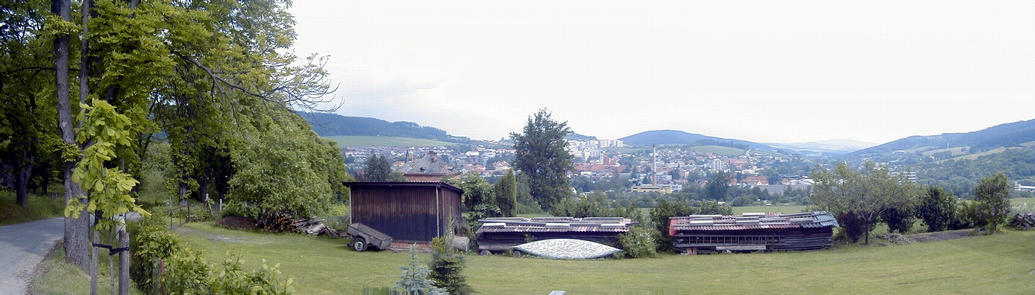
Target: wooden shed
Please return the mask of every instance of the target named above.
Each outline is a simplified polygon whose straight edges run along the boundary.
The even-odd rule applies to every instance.
[[[433,238],[445,235],[452,220],[454,232],[464,223],[461,212],[461,196],[463,192],[460,188],[441,182],[344,182],[350,189],[351,200],[350,215],[350,222],[362,224],[388,235],[396,242],[430,242]]]
[[[831,236],[838,223],[831,214],[823,211],[789,214],[745,213],[739,216],[703,215],[694,215],[670,218],[669,234],[673,239],[673,246],[690,254],[714,252],[730,252],[803,250],[827,248],[832,246]]]

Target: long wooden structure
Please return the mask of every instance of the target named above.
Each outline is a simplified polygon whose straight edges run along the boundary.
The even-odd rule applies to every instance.
[[[836,219],[829,213],[821,211],[789,214],[746,213],[740,216],[696,215],[670,218],[668,235],[673,237],[673,246],[689,254],[716,252],[736,252],[822,249],[832,246],[833,227],[838,226]]]
[[[637,224],[629,219],[620,217],[589,217],[583,218],[561,217],[537,217],[533,218],[513,217],[498,217],[479,220],[480,226],[476,233],[478,251],[500,252],[509,250],[518,245],[534,241],[552,239],[575,239],[595,242],[607,245],[617,245],[617,235],[628,232],[630,226]]]

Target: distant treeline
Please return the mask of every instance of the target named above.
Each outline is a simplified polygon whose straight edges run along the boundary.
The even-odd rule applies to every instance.
[[[299,114],[309,122],[315,132],[321,136],[380,136],[403,137],[430,139],[452,142],[470,142],[469,138],[449,135],[446,131],[437,128],[426,126],[421,126],[415,123],[402,121],[396,122],[390,122],[374,118],[342,116],[336,114],[299,112]]]

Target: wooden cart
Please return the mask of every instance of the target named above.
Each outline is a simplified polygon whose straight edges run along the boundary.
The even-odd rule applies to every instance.
[[[360,223],[353,223],[349,225],[347,232],[352,241],[350,245],[355,251],[361,252],[372,246],[380,250],[384,250],[388,249],[392,241],[391,237],[375,229]]]

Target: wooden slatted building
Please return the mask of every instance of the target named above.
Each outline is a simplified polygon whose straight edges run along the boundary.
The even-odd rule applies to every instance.
[[[589,217],[583,218],[561,217],[536,217],[532,218],[514,217],[498,217],[479,220],[481,224],[476,234],[479,251],[500,252],[508,250],[518,245],[533,241],[552,239],[576,239],[600,243],[607,245],[617,245],[617,236],[629,231],[630,226],[637,224],[629,219],[620,217]]]
[[[460,232],[458,227],[464,223],[460,206],[463,192],[460,188],[441,182],[344,182],[351,190],[350,222],[362,224],[388,235],[396,242],[429,242],[433,238],[445,235],[452,221],[454,232]]]
[[[714,252],[731,252],[818,249],[832,247],[833,228],[838,226],[836,219],[829,213],[822,211],[790,214],[745,213],[739,216],[697,215],[670,218],[669,236],[673,237],[674,247],[690,254]]]

